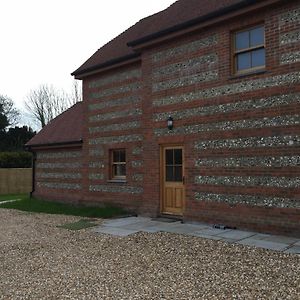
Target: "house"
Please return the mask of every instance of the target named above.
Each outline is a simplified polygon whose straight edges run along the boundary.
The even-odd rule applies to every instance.
[[[72,75],[83,81],[83,101],[60,116],[27,144],[36,155],[34,195],[46,198],[90,204],[110,203],[144,215],[164,215],[180,217],[184,220],[199,221],[241,228],[300,236],[300,19],[300,1],[267,0],[263,1],[246,0],[179,0],[165,10],[143,19],[98,50],[81,66]]]

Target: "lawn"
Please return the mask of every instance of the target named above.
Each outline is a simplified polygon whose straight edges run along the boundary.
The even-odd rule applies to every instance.
[[[10,200],[17,199],[22,199],[19,201],[2,204],[0,208],[13,209],[30,212],[70,215],[86,217],[93,218],[110,218],[116,216],[124,215],[126,212],[119,208],[113,207],[108,205],[104,207],[85,207],[46,201],[40,199],[34,198],[30,198],[29,195],[20,194],[20,195],[0,195],[0,201]]]
[[[0,195],[0,202],[10,200],[20,199],[24,199],[28,197],[28,194],[11,194],[7,195]]]

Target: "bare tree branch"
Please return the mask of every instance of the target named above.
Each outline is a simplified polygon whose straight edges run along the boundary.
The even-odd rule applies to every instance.
[[[30,114],[32,118],[40,124],[42,128],[47,125],[50,121],[63,112],[75,103],[73,96],[68,94],[62,90],[55,89],[52,85],[48,85],[42,84],[36,90],[31,90],[26,99],[25,103],[25,107]]]
[[[73,84],[72,101],[73,105],[74,104],[78,102],[81,102],[82,100],[82,86],[81,81],[75,80],[74,78]]]

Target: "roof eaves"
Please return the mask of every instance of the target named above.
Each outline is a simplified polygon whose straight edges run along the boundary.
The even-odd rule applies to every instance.
[[[219,17],[226,14],[246,7],[257,3],[265,0],[244,0],[244,1],[215,11],[205,15],[188,21],[171,27],[165,29],[132,41],[131,41],[126,44],[130,47],[134,47],[147,42],[151,40],[156,39],[174,32],[185,29],[192,26],[209,20],[215,18]]]
[[[34,148],[37,147],[47,147],[60,146],[67,145],[82,144],[83,142],[83,141],[81,138],[80,140],[70,141],[62,142],[50,143],[34,144],[25,144],[25,148],[28,149]]]
[[[78,76],[95,71],[123,62],[131,59],[138,58],[140,55],[140,53],[134,53],[129,55],[128,55],[112,59],[112,60],[107,61],[104,63],[98,64],[92,67],[79,70],[79,69],[70,74],[73,76]]]

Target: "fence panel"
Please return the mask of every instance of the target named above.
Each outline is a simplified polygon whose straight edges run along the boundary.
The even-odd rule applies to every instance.
[[[12,168],[10,169],[0,169],[0,194],[10,194],[27,193],[31,192],[32,188],[32,169],[30,168]]]

